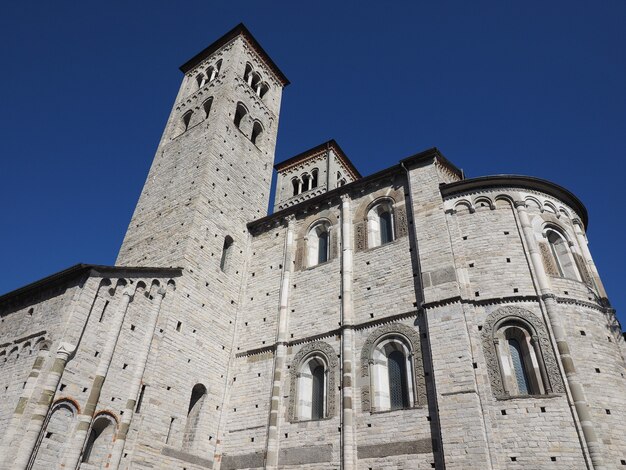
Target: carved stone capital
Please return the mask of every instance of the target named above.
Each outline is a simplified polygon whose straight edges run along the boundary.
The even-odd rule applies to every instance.
[[[521,200],[517,201],[514,201],[514,207],[517,208],[527,208],[527,205],[525,201]]]
[[[76,350],[76,346],[70,343],[66,342],[61,342],[57,350],[57,356],[61,357],[66,361],[74,354]]]

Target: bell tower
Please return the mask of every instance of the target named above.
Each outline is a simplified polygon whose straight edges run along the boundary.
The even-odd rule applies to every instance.
[[[116,262],[117,266],[175,267],[184,268],[176,290],[162,310],[153,347],[142,383],[147,386],[144,403],[158,402],[163,404],[148,411],[159,425],[135,428],[135,421],[131,424],[129,447],[137,453],[157,442],[163,443],[162,456],[169,453],[212,456],[220,435],[226,383],[246,263],[250,256],[247,223],[267,215],[282,90],[289,82],[247,29],[240,24],[180,67],[184,77]],[[185,423],[192,422],[187,411],[193,409],[194,392],[204,390],[200,400],[203,410],[193,419],[203,438],[193,439]]]

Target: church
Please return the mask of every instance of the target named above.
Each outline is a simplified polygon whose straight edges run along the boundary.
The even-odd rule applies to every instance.
[[[468,178],[436,148],[421,151],[375,174],[363,176],[334,139],[273,165],[282,92],[290,82],[245,26],[240,24],[181,66],[182,83],[114,266],[80,264],[0,296],[0,468],[7,470],[288,469],[400,470],[417,469],[626,469],[626,343],[587,245],[587,210],[575,194],[556,184],[536,177],[503,175]],[[273,213],[267,214],[274,169],[277,175]]]

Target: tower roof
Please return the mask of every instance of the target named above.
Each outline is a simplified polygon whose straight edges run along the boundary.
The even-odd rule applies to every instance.
[[[297,164],[312,157],[327,151],[328,149],[332,149],[351,174],[351,175],[354,180],[359,179],[362,177],[357,169],[348,158],[344,152],[334,139],[332,139],[303,152],[275,165],[274,168],[279,172]]]
[[[220,48],[238,36],[242,36],[256,52],[275,75],[278,80],[282,83],[283,87],[287,86],[290,82],[287,78],[253,36],[243,23],[240,23],[195,56],[180,66],[180,70],[185,74]]]

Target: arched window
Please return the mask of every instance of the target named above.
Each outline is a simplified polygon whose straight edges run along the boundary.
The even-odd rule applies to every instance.
[[[259,138],[263,131],[262,125],[257,121],[255,121],[253,125],[252,133],[251,138],[251,142],[255,144],[256,145]]]
[[[238,103],[237,105],[236,112],[234,118],[234,123],[236,127],[240,128],[240,125],[242,120],[248,112],[246,108],[242,103]]]
[[[205,114],[204,119],[208,118],[212,106],[213,98],[214,97],[211,97],[209,98],[203,102],[202,107]]]
[[[182,128],[183,126],[182,132],[184,132],[188,130],[191,120],[193,113],[194,112],[190,110],[186,112],[185,112],[182,117]]]
[[[370,209],[367,216],[368,234],[368,246],[371,247],[381,246],[394,240],[393,208],[391,200],[386,200],[377,204]]]
[[[269,87],[266,82],[259,84],[257,91],[259,97],[262,98],[264,97],[269,90]]]
[[[307,174],[306,173],[301,176],[302,184],[302,191],[305,192],[311,189],[311,177]]]
[[[293,178],[292,181],[293,192],[293,196],[295,196],[299,194],[300,193],[301,183],[299,179],[297,178]]]
[[[91,464],[95,466],[99,466],[105,463],[112,449],[113,440],[116,424],[114,418],[106,414],[101,414],[93,422],[83,454],[82,461]]]
[[[206,387],[202,384],[197,384],[193,387],[189,404],[187,417],[183,439],[183,450],[190,450],[192,447],[196,437],[201,415],[201,412],[206,398],[207,392]]]
[[[249,84],[255,91],[258,89],[259,83],[261,80],[261,78],[259,74],[255,72],[252,72],[249,79]]]
[[[326,360],[321,355],[314,355],[304,361],[298,373],[298,382],[297,395],[298,399],[297,416],[297,420],[318,420],[327,417],[327,373],[328,369]]]
[[[252,66],[248,63],[247,62],[245,69],[243,78],[246,83],[250,84],[252,70]]]
[[[317,265],[328,261],[330,253],[329,254],[330,242],[330,224],[327,222],[321,222],[314,225],[309,231],[307,238],[307,258],[309,267]]]
[[[318,173],[319,173],[317,168],[316,168],[312,170],[311,175],[312,180],[311,185],[312,188],[316,188],[318,185]]]
[[[546,233],[547,239],[560,276],[571,279],[579,280],[579,278],[572,254],[571,254],[567,240],[560,233],[550,228]]]
[[[201,73],[196,76],[196,80],[198,88],[201,88],[205,83],[206,79],[205,75]]]
[[[370,363],[371,371],[370,375],[373,401],[372,409],[376,411],[409,408],[415,403],[413,378],[412,353],[408,341],[399,336],[392,335],[381,338],[373,349]]]
[[[503,384],[508,395],[519,396],[545,394],[545,389],[542,367],[541,355],[538,349],[537,341],[533,337],[533,332],[530,326],[519,321],[512,320],[503,322],[499,325],[495,335],[495,342],[500,364]]]
[[[210,66],[207,70],[208,81],[211,82],[216,78],[219,73],[221,66],[222,60],[220,60],[214,65],[216,66]]]
[[[226,236],[224,240],[223,249],[221,258],[220,263],[220,268],[223,272],[227,272],[226,271],[230,262],[231,255],[233,243],[233,239],[230,236]]]

